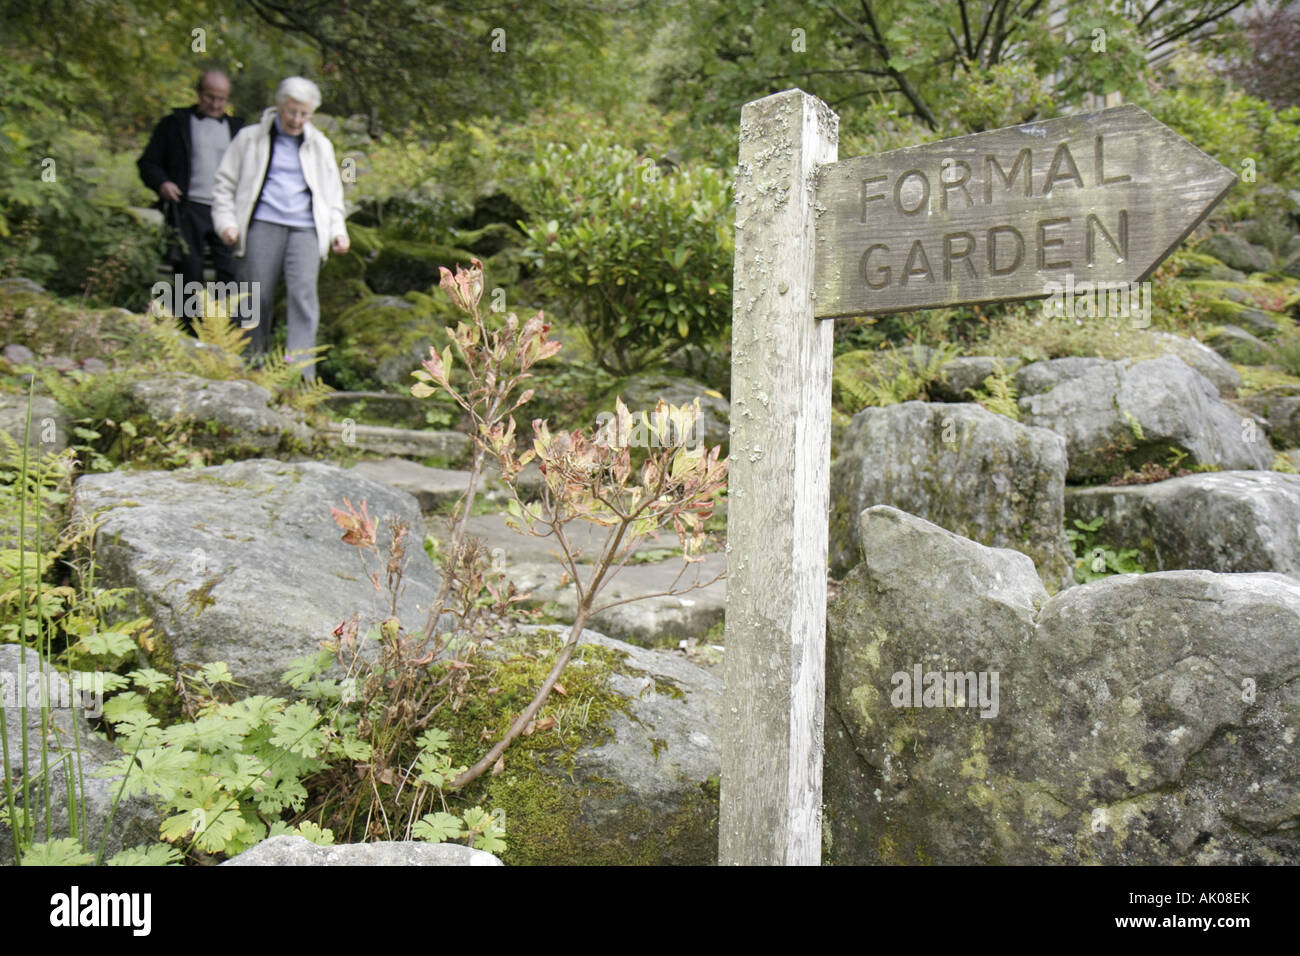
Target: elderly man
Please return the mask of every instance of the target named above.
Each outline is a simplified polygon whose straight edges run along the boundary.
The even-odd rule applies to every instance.
[[[213,69],[201,73],[196,85],[198,105],[176,109],[157,124],[146,149],[137,164],[143,182],[158,193],[166,215],[177,225],[183,241],[180,288],[190,281],[203,282],[204,245],[211,247],[218,282],[229,282],[235,279],[234,263],[229,250],[213,229],[211,208],[215,173],[228,146],[244,124],[242,118],[225,115],[232,85],[224,72]]]
[[[276,287],[283,274],[286,294],[287,331],[286,358],[301,363],[303,376],[309,380],[315,377],[313,352],[319,319],[317,281],[320,265],[331,253],[345,255],[349,248],[342,181],[331,142],[309,120],[322,100],[318,86],[303,77],[289,77],[278,84],[274,107],[266,109],[259,123],[246,126],[231,144],[216,173],[212,221],[223,242],[234,247],[242,281],[253,283],[256,322],[251,331],[250,352],[254,357],[268,352],[271,341],[271,316]]]

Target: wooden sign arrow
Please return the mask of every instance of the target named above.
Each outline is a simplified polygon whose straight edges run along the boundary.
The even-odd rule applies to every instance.
[[[821,166],[816,187],[814,314],[817,319],[1049,296],[1052,283],[1128,284],[1145,280],[1227,193],[1237,176],[1137,106],[1126,106],[1001,129]]]

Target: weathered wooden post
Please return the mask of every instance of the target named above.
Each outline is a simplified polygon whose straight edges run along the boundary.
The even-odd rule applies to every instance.
[[[833,324],[813,318],[815,174],[819,166],[837,160],[838,116],[819,100],[795,89],[746,104],[742,111],[736,196],[727,587],[726,643],[719,857],[721,864],[819,864],[821,853],[821,805],[832,350]]]
[[[725,682],[721,764],[720,863],[815,864],[820,860],[826,579],[828,536],[832,318],[1050,296],[1073,317],[1075,294],[1115,296],[1147,278],[1225,195],[1236,176],[1135,106],[1034,122],[837,163],[837,117],[825,104],[797,89],[749,103],[742,110],[736,200]]]

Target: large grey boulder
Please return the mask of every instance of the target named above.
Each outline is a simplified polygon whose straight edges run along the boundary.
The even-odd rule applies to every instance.
[[[987,719],[979,716],[978,673],[1012,676],[1027,644],[1033,640],[1036,612],[1049,598],[1027,557],[1015,551],[988,548],[911,515],[881,505],[863,512],[860,519],[864,558],[845,578],[839,598],[829,606],[826,670],[825,794],[830,863],[969,863],[987,839],[989,811],[963,798],[982,773],[979,757],[1008,741],[1013,729],[1004,711],[1009,697],[1004,686],[997,687],[999,712],[992,714],[993,684],[985,678]],[[963,687],[963,707],[944,710],[912,707],[911,690],[918,664],[923,672],[977,674],[975,693]],[[906,707],[892,703],[908,680]]]
[[[1144,485],[1073,489],[1066,493],[1066,519],[1088,521],[1101,517],[1105,520],[1096,538],[1117,549],[1137,549],[1139,563],[1148,570],[1204,569],[1219,572],[1276,572],[1300,575],[1300,476],[1268,471],[1230,471],[1189,475]]]
[[[1156,355],[1163,354],[1173,355],[1211,381],[1217,388],[1221,396],[1233,397],[1242,384],[1241,376],[1228,361],[1212,349],[1200,342],[1167,332],[1147,329],[1137,333]]]
[[[971,404],[906,403],[860,411],[850,423],[831,473],[830,561],[833,570],[844,573],[861,559],[858,514],[873,505],[886,504],[934,522],[947,529],[993,547],[1012,547],[1032,557],[1044,581],[1054,588],[1067,581],[1074,560],[1063,532],[1063,497],[1067,462],[1063,439],[1046,429],[1030,427]]]
[[[310,430],[287,416],[268,407],[271,396],[266,389],[252,382],[241,380],[211,380],[191,375],[178,374],[138,381],[129,388],[129,395],[145,415],[160,425],[177,421],[198,425],[189,432],[194,445],[213,449],[221,453],[266,454],[276,451],[286,437],[293,436],[304,442],[310,439]]]
[[[458,844],[442,843],[437,844],[413,841],[392,841],[321,846],[297,835],[281,835],[268,839],[224,862],[221,866],[502,866],[501,861],[491,853]]]
[[[153,616],[163,665],[225,661],[246,693],[281,693],[280,676],[294,658],[313,652],[340,622],[359,614],[363,625],[388,616],[386,594],[376,589],[369,575],[382,570],[376,558],[345,542],[330,513],[348,498],[359,511],[363,499],[377,524],[380,548],[390,541],[389,518],[398,518],[409,526],[404,594],[397,610],[406,628],[422,627],[437,588],[437,573],[422,548],[423,526],[417,504],[409,495],[345,470],[314,462],[290,463],[253,459],[229,465],[177,472],[118,472],[81,477],[74,488],[76,517],[100,516],[95,541],[99,585],[134,588],[140,612]]]
[[[1018,395],[1022,398],[1051,391],[1056,386],[1075,379],[1108,365],[1110,360],[1094,357],[1080,357],[1072,356],[1031,363],[1020,368],[1015,377],[1015,383]]]
[[[98,716],[103,707],[103,689],[90,682],[84,691],[73,691],[64,675],[52,669],[35,650],[24,651],[16,644],[0,644],[0,698],[5,708],[9,776],[22,803],[22,767],[31,785],[33,822],[38,843],[45,841],[45,804],[40,787],[43,778],[47,783],[51,799],[50,825],[53,840],[78,835],[69,833],[69,775],[77,796],[77,812],[84,820],[91,856],[98,852],[101,837],[105,844],[104,860],[125,848],[158,841],[161,818],[147,797],[139,796],[121,800],[113,810],[123,778],[95,776],[97,770],[122,756],[113,746],[93,731],[85,715]],[[13,827],[0,824],[0,864],[14,863]],[[50,722],[45,742],[48,776],[42,778],[42,701],[49,703]],[[22,732],[25,722],[29,747],[23,761]]]
[[[38,395],[31,396],[30,431],[27,431],[28,417],[28,405],[27,396],[13,393],[0,393],[0,431],[4,431],[21,446],[26,430],[28,443],[32,450],[42,452],[58,452],[67,447],[69,418],[61,406],[50,397]]]
[[[638,863],[707,865],[716,861],[719,757],[717,732],[721,707],[721,681],[679,655],[635,647],[586,630],[580,639],[588,656],[578,668],[576,657],[560,680],[570,686],[567,699],[551,698],[566,714],[560,721],[579,721],[580,742],[551,749],[537,745],[526,756],[514,749],[506,751],[503,772],[491,779],[482,805],[505,811],[507,850],[501,855],[507,863],[546,864],[615,864]],[[572,690],[578,669],[590,675],[593,696],[578,701]],[[552,645],[568,628],[550,628]],[[540,633],[529,637],[533,654]]]
[[[1300,386],[1274,386],[1238,400],[1238,404],[1267,421],[1270,437],[1278,448],[1291,448],[1300,446]]]
[[[1024,423],[1052,429],[1067,439],[1070,480],[1078,482],[1115,475],[1153,461],[1165,461],[1175,451],[1187,454],[1187,465],[1202,464],[1231,469],[1268,469],[1273,459],[1265,442],[1249,441],[1255,426],[1224,402],[1211,382],[1172,355],[1141,361],[1124,360],[1087,368],[1083,373],[1058,383],[1052,389],[1020,398],[1019,405]]]
[[[1300,758],[1292,743],[1300,728],[1300,583],[1284,575],[1183,571],[1113,577],[1046,597],[1008,555],[955,539],[912,517],[874,508],[862,517],[868,557],[847,578],[828,616],[826,791],[829,861],[844,863],[1033,864],[1300,863],[1294,820],[1300,812]],[[911,686],[919,669],[928,697]]]

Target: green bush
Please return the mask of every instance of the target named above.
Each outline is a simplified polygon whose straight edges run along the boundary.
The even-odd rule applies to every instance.
[[[146,201],[149,192],[131,179],[128,158],[109,152],[105,138],[80,129],[89,122],[83,114],[62,112],[75,84],[42,76],[31,67],[0,57],[0,87],[8,91],[0,115],[0,275],[29,277],[62,296],[83,296],[102,303],[143,310],[165,248],[161,232],[139,221],[127,208],[129,203]]]
[[[543,290],[560,299],[581,324],[596,362],[609,371],[625,375],[687,341],[707,342],[721,336],[730,325],[732,252],[729,182],[720,170],[692,163],[665,173],[653,161],[625,147],[586,144],[576,149],[551,143],[529,169],[526,202],[533,219],[522,225],[540,266]]]
[[[1240,176],[1222,209],[1232,219],[1278,220],[1295,210],[1295,205],[1284,189],[1300,175],[1300,106],[1279,111],[1265,102],[1240,92],[1212,73],[1202,58],[1186,53],[1175,62],[1165,88],[1156,91],[1148,107],[1153,115]]]

